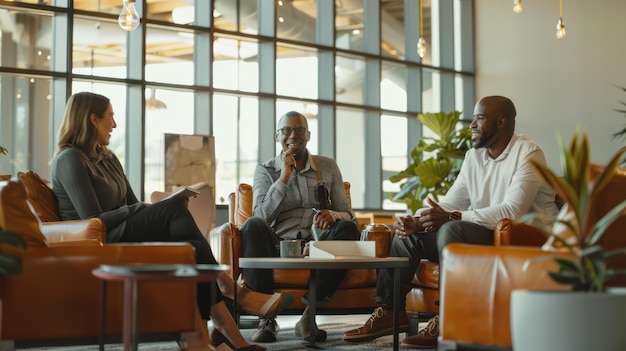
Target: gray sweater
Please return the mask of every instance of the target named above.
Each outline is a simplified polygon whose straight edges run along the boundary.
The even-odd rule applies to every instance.
[[[76,148],[69,148],[62,151],[54,158],[51,168],[51,180],[58,207],[59,217],[63,220],[68,220],[94,218],[100,218],[106,226],[108,242],[119,242],[124,231],[126,219],[146,206],[138,201],[129,184],[119,160],[113,153],[111,157],[103,157],[99,159],[90,159],[83,152]]]

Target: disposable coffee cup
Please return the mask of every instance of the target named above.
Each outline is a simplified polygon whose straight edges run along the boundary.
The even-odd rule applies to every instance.
[[[283,240],[281,241],[280,242],[280,256],[283,257],[290,257],[292,258],[297,257],[301,257],[301,240]]]
[[[392,237],[392,233],[390,229],[387,225],[375,223],[373,223],[366,226],[366,228],[362,231],[361,236],[361,241],[375,241],[375,252],[376,257],[383,258],[388,256],[391,245]]]

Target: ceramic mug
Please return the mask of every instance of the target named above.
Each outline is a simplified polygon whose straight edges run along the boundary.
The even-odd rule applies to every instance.
[[[293,239],[295,240],[284,240],[280,241],[280,256],[283,257],[292,258],[297,257],[301,257],[301,240]]]

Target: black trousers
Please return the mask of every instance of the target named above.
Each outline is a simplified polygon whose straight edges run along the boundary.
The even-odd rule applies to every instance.
[[[240,229],[242,236],[242,257],[276,257],[280,256],[279,247],[279,239],[275,234],[273,229],[262,218],[256,217],[251,217],[244,223]],[[316,295],[319,303],[329,302],[346,274],[346,270],[320,270],[317,276],[317,288]],[[273,293],[273,275],[272,270],[266,269],[253,269],[249,268],[243,270],[244,277],[247,285],[253,290],[264,293]],[[354,222],[341,220],[336,222],[331,228],[328,235],[325,240],[359,240],[360,236],[359,230]],[[303,298],[303,302],[307,303],[307,294]]]
[[[439,264],[441,269],[440,254],[449,243],[456,242],[489,245],[493,245],[493,230],[481,226],[475,223],[467,221],[451,221],[445,223],[435,232],[415,234],[403,239],[394,236],[390,250],[389,257],[407,257],[409,261],[409,267],[400,270],[400,304],[399,309],[405,309],[406,305],[405,295],[412,289],[412,281],[421,260],[425,259]],[[376,299],[378,304],[393,305],[393,291],[394,273],[393,269],[380,269],[377,276]]]
[[[209,244],[198,228],[188,209],[180,199],[174,198],[160,201],[148,206],[126,220],[126,226],[120,242],[186,242],[191,244],[195,250],[196,264],[218,264]],[[201,317],[209,320],[211,304],[222,301],[223,297],[216,283],[198,283],[197,290],[197,302]],[[211,296],[214,291],[215,299]]]

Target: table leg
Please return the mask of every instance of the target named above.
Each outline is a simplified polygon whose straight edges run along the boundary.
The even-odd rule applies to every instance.
[[[123,329],[124,351],[138,351],[137,330],[137,281],[133,279],[124,279],[124,316]]]
[[[400,275],[401,273],[399,268],[395,268],[394,270],[393,307],[393,350],[398,351],[399,347],[399,312],[400,296],[399,292],[400,284]]]
[[[322,349],[322,347],[316,345],[317,326],[315,321],[316,317],[316,303],[317,299],[316,292],[316,280],[317,270],[311,268],[310,272],[309,289],[308,296],[309,306],[309,321],[310,325],[309,330],[309,340],[304,342],[304,346],[308,349]]]
[[[107,288],[107,284],[106,280],[102,280],[101,287],[101,297],[100,314],[99,347],[99,351],[104,351],[104,336],[106,321],[106,308]]]

